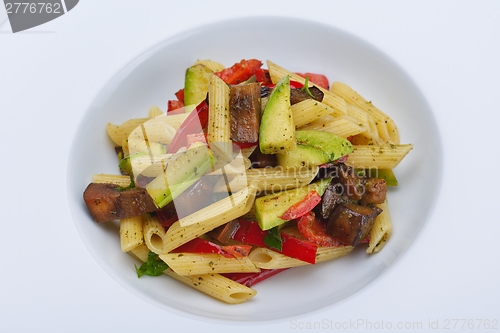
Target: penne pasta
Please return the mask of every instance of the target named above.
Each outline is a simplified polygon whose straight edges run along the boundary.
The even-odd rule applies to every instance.
[[[100,183],[115,184],[124,187],[129,186],[131,180],[129,176],[125,175],[121,175],[101,174],[95,174],[92,181],[95,183]]]
[[[232,141],[231,140],[229,99],[230,91],[229,86],[224,81],[215,75],[211,75],[210,78],[208,91],[209,105],[209,116],[207,134],[207,140],[210,147],[216,155],[227,162],[231,162],[233,159]]]
[[[413,148],[413,144],[403,144],[401,145],[385,145],[381,146],[371,145],[355,145],[353,152],[349,154],[349,158],[346,160],[346,164],[358,169],[374,168],[381,169],[394,169]]]
[[[168,241],[164,251],[166,253],[193,239],[214,229],[217,227],[226,223],[247,213],[254,203],[256,191],[256,187],[250,186],[196,212],[177,221],[167,230],[166,237]]]
[[[306,125],[325,115],[335,114],[335,110],[331,107],[323,103],[317,101],[313,99],[306,99],[302,101],[291,106],[293,120],[296,128]]]
[[[134,216],[136,217],[125,218],[120,220],[120,225],[119,230],[121,249],[123,252],[127,252],[140,245],[144,244],[143,229],[143,216]]]
[[[168,246],[168,240],[164,228],[161,224],[156,216],[145,214],[144,219],[143,229],[144,241],[149,250],[159,255],[167,252]]]
[[[151,106],[148,112],[148,116],[149,118],[153,118],[159,116],[164,115],[164,113],[161,109],[156,106]]]
[[[256,247],[249,255],[249,257],[256,267],[263,269],[276,269],[289,268],[308,265],[312,264],[293,258],[289,257],[280,253],[264,247]],[[317,250],[316,259],[316,263],[326,262],[346,255],[352,251],[353,247],[349,246],[333,247],[329,247],[319,246]]]
[[[169,268],[164,271],[164,274],[188,286],[216,299],[229,304],[239,304],[250,300],[257,294],[256,290],[252,289],[218,274],[207,274],[183,276],[179,275]],[[149,250],[145,245],[139,246],[129,252],[133,257],[143,262],[147,261]]]
[[[250,273],[261,272],[248,257],[234,258],[236,257],[228,257],[218,254],[205,254],[183,253],[169,253],[167,254],[160,255],[160,258],[175,272],[180,275],[192,275],[216,273]]]
[[[116,146],[122,146],[124,140],[128,140],[133,131],[137,129],[137,133],[134,135],[138,138],[146,139],[140,126],[145,126],[146,135],[153,141],[156,141],[165,143],[169,143],[171,139],[171,136],[164,136],[163,130],[168,130],[167,134],[178,129],[181,123],[186,119],[188,114],[167,115],[163,112],[162,114],[153,118],[135,118],[127,121],[120,125],[116,125],[109,123],[107,124],[106,128],[108,136],[112,139]]]
[[[354,117],[346,116],[334,117],[330,115],[327,115],[320,118],[315,121],[300,128],[300,129],[311,130],[319,130],[329,132],[340,136],[345,138],[365,132],[366,132],[366,127],[356,119]]]
[[[208,59],[205,59],[201,60],[197,60],[194,65],[201,64],[208,68],[214,72],[219,72],[226,68],[225,67],[224,65],[212,60]]]
[[[390,216],[387,199],[384,203],[376,205],[378,207],[382,209],[382,213],[378,215],[370,232],[370,240],[368,246],[366,250],[367,253],[376,253],[380,252],[387,242],[392,232],[392,222]]]
[[[347,105],[345,100],[341,97],[336,95],[330,91],[321,87],[317,86],[324,94],[323,98],[322,103],[328,105],[334,109],[333,115],[336,116],[347,115]],[[304,84],[306,79],[278,65],[271,61],[267,60],[267,64],[269,71],[270,76],[273,83],[277,83],[282,77],[286,75],[290,75],[290,79]]]
[[[334,93],[334,94],[341,97],[349,104],[355,105],[374,118],[379,134],[380,138],[383,139],[386,144],[399,144],[400,142],[399,132],[393,120],[387,115],[364,98],[358,93],[345,83],[339,82],[334,82],[329,90]]]

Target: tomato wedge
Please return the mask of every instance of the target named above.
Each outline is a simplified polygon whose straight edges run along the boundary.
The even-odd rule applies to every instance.
[[[238,84],[243,82],[247,80],[255,74],[257,81],[265,79],[265,72],[261,67],[263,63],[259,60],[255,59],[251,59],[247,60],[244,59],[230,67],[214,74],[228,84]]]
[[[329,89],[329,83],[328,79],[325,75],[312,73],[296,73],[296,74],[305,78],[305,77],[309,77],[309,81],[325,89]]]
[[[310,211],[309,213],[301,217],[297,222],[297,226],[300,233],[307,239],[312,242],[321,246],[325,246],[329,247],[336,246],[343,246],[343,244],[337,240],[333,238],[326,233],[326,226],[319,221],[315,216],[314,212]]]
[[[312,210],[317,204],[321,202],[321,197],[316,190],[311,190],[313,191],[309,191],[304,199],[288,208],[287,210],[280,218],[284,220],[289,220],[296,219],[306,214]]]

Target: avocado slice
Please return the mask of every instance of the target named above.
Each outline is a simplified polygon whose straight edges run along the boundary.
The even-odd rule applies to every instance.
[[[186,70],[185,78],[184,91],[184,104],[187,106],[193,105],[194,106],[198,105],[201,101],[205,100],[208,92],[208,86],[210,75],[214,72],[207,67],[201,64],[197,64],[190,67]],[[194,108],[189,108],[190,111]]]
[[[188,188],[204,175],[207,171],[211,169],[215,162],[215,157],[207,146],[202,144],[189,149],[180,155],[173,161],[168,164],[164,172],[158,176],[146,186],[146,190],[151,197],[158,208],[162,208],[173,200],[181,193]]]
[[[292,150],[296,147],[295,134],[295,129],[290,102],[290,78],[287,74],[279,81],[273,90],[265,107],[262,115],[259,133],[259,148],[263,154],[277,154]]]
[[[272,228],[283,224],[288,221],[280,218],[290,207],[304,199],[309,191],[316,190],[321,197],[331,181],[331,178],[326,178],[303,187],[287,190],[274,194],[264,196],[257,198],[254,205],[255,207],[255,214],[257,222],[262,230],[268,230]]]
[[[329,157],[329,162],[340,158],[352,152],[353,150],[352,144],[346,139],[342,137],[329,132],[320,131],[316,130],[296,130],[296,136],[297,144],[300,144],[314,147],[320,149],[326,153]]]
[[[352,144],[346,139],[332,133],[314,130],[296,130],[296,137],[297,145],[295,149],[288,151],[283,154],[277,154],[277,161],[278,165],[287,168],[306,166],[314,166],[324,164],[330,162],[348,154],[353,150]]]
[[[329,155],[322,150],[312,146],[297,144],[296,148],[285,153],[276,155],[277,161],[277,165],[287,169],[291,168],[307,166],[308,167],[324,164],[330,161]]]

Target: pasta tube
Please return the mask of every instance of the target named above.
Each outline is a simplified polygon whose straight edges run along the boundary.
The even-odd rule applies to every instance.
[[[228,257],[218,254],[205,254],[183,253],[169,253],[167,254],[160,255],[160,258],[175,272],[180,275],[191,275],[215,273],[237,273],[260,272],[260,271],[248,257],[237,258],[233,257]]]
[[[179,275],[169,268],[168,268],[163,272],[170,277],[175,279],[184,284],[218,300],[231,304],[239,304],[247,301],[254,297],[257,293],[257,291],[218,274],[206,274],[183,276]],[[128,253],[143,262],[147,261],[149,250],[146,246],[142,245],[137,247]]]
[[[389,238],[392,232],[392,223],[388,207],[387,199],[384,203],[376,205],[378,207],[382,209],[382,213],[378,215],[370,232],[370,239],[366,253],[376,253],[382,250]]]
[[[143,216],[135,216],[135,217],[120,219],[120,226],[119,230],[121,249],[123,252],[127,252],[140,245],[144,243],[143,230]]]
[[[409,152],[413,148],[413,144],[404,144],[400,145],[385,145],[381,146],[373,145],[355,145],[353,152],[349,154],[349,158],[346,160],[346,164],[359,169],[369,168],[388,169],[392,169],[396,167]]]

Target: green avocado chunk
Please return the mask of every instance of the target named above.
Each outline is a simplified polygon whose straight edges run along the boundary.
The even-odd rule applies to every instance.
[[[202,145],[189,149],[180,155],[173,161],[168,164],[164,172],[159,175],[146,186],[146,190],[151,197],[158,208],[164,207],[203,176],[205,173],[211,169],[215,162],[215,157],[207,146]]]
[[[314,130],[296,130],[296,137],[297,145],[295,149],[277,155],[277,164],[285,168],[290,168],[302,166],[314,166],[324,164],[340,158],[352,152],[353,150],[352,144],[346,139],[332,133]]]
[[[259,132],[259,145],[260,151],[264,154],[279,154],[291,150],[296,147],[295,134],[295,127],[293,119],[290,101],[290,79],[287,74],[279,81],[273,90],[263,111]]]
[[[315,130],[297,130],[296,133],[296,139],[298,144],[310,146],[320,149],[326,153],[329,157],[329,162],[340,158],[352,152],[353,150],[352,144],[346,139],[333,133]]]
[[[197,64],[190,67],[186,70],[185,78],[184,91],[184,104],[187,106],[193,105],[194,106],[198,105],[201,101],[205,100],[208,92],[208,87],[210,74],[214,72],[207,67],[201,64]]]

